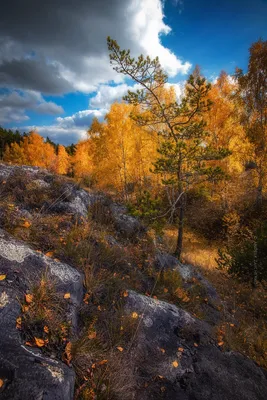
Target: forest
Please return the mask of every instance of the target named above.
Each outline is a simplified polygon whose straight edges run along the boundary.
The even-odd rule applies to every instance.
[[[141,218],[159,233],[168,227],[177,228],[178,236],[174,251],[178,258],[182,257],[184,231],[191,231],[220,245],[216,259],[218,267],[237,277],[250,281],[253,286],[267,278],[267,226],[266,222],[267,204],[266,194],[267,174],[267,41],[260,40],[252,44],[249,50],[249,59],[247,72],[237,69],[234,76],[229,76],[224,70],[214,82],[209,82],[201,75],[201,69],[197,66],[184,85],[182,97],[177,98],[174,88],[168,80],[157,59],[153,60],[142,56],[135,60],[113,40],[108,38],[111,63],[117,71],[129,77],[139,85],[137,92],[129,92],[123,102],[113,104],[102,123],[95,118],[88,130],[88,139],[67,147],[53,143],[49,138],[44,139],[37,132],[21,133],[0,128],[2,161],[14,164],[38,166],[54,172],[72,177],[88,187],[108,191],[125,202],[132,214]]]

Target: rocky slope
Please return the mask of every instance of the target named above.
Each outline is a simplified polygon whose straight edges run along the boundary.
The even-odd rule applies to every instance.
[[[221,302],[215,290],[194,267],[180,264],[175,258],[157,249],[149,254],[145,254],[147,247],[141,247],[148,241],[145,229],[138,220],[128,215],[125,208],[99,193],[89,192],[64,179],[55,177],[46,171],[37,168],[0,165],[0,219],[2,226],[0,236],[0,398],[21,400],[84,399],[115,399],[244,400],[265,400],[267,396],[267,372],[242,355],[223,348],[216,338],[215,328],[222,318],[227,318],[221,312]],[[37,245],[30,235],[36,235],[35,226],[41,229],[48,217],[56,220],[60,216],[66,218],[56,228],[55,237],[66,234],[93,221],[105,233],[101,236],[96,228],[95,236],[86,238],[81,245],[82,249],[90,241],[90,254],[85,254],[92,264],[92,253],[98,251],[93,264],[107,276],[93,275],[93,283],[89,283],[88,264],[80,264],[68,255],[79,248],[80,237],[69,252],[59,252],[60,259],[55,259],[52,252],[45,253],[35,248],[41,245],[46,249],[46,236]],[[206,317],[201,320],[191,314],[186,295],[197,288],[201,290],[205,299],[198,307]],[[122,336],[112,338],[108,347],[109,337],[106,332],[114,331],[114,326],[106,323],[114,320],[119,311],[123,315],[119,323],[119,336],[134,322],[132,329],[122,345]],[[155,291],[165,270],[173,272],[167,291],[165,279],[162,296]],[[174,277],[181,284],[179,297],[170,294]],[[131,254],[135,251],[143,252],[142,264]],[[110,379],[103,378],[102,367],[107,371],[111,362]],[[101,371],[101,386],[95,385],[97,370]],[[79,343],[81,350],[78,358],[74,350],[74,343]],[[97,334],[102,338],[101,351],[96,346]],[[49,329],[43,322],[46,317],[54,322]],[[84,347],[83,336],[85,329],[89,347]],[[106,223],[113,228],[105,232],[102,225]],[[119,288],[114,296],[114,281]],[[46,305],[53,300],[52,311]],[[102,259],[103,252],[108,250],[106,259]],[[109,388],[106,381],[113,381],[113,386]],[[88,326],[84,321],[92,315]],[[80,377],[86,374],[86,378],[82,382]],[[64,333],[58,331],[58,324]],[[148,266],[153,272],[147,273]],[[43,314],[44,303],[47,308]]]

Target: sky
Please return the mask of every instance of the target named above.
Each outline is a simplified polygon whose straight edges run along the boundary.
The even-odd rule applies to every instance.
[[[95,0],[8,0],[1,5],[0,35],[0,126],[27,132],[34,130],[58,143],[68,145],[84,138],[93,118],[98,117],[101,121],[114,101],[120,101],[132,83],[115,72],[110,65],[106,41],[107,36],[117,40],[121,48],[130,49],[133,56],[141,54],[159,58],[162,66],[168,74],[170,83],[174,84],[179,96],[182,85],[196,64],[200,66],[203,75],[212,82],[223,69],[229,74],[233,74],[236,66],[246,70],[248,62],[248,51],[251,44],[261,38],[267,41],[267,0]]]

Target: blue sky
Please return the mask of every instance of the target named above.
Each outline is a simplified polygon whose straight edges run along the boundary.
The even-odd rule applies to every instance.
[[[251,44],[260,38],[267,41],[267,0],[234,0],[216,1],[198,0],[116,0],[78,0],[74,3],[70,0],[54,0],[53,4],[39,3],[33,0],[15,0],[17,11],[14,16],[14,4],[5,3],[0,30],[0,126],[25,130],[36,129],[39,133],[63,144],[69,144],[85,137],[88,128],[93,117],[103,118],[112,102],[119,99],[127,90],[129,83],[114,73],[109,65],[106,44],[107,35],[117,39],[122,48],[130,48],[135,56],[143,52],[153,57],[158,55],[163,66],[169,74],[171,82],[176,84],[177,90],[196,64],[201,65],[202,73],[211,81],[223,70],[232,75],[236,66],[246,69],[248,61],[248,50]]]

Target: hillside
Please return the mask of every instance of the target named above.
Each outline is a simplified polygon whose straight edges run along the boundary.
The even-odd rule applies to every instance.
[[[232,330],[239,322],[227,309],[225,301],[197,268],[188,264],[182,264],[174,257],[167,253],[163,243],[136,218],[127,214],[127,209],[103,193],[83,189],[69,179],[35,167],[15,166],[0,164],[1,189],[0,214],[0,312],[1,316],[0,335],[0,398],[4,400],[104,399],[125,400],[129,399],[230,400],[265,400],[267,396],[267,371],[247,357],[232,350],[219,330],[222,324]]]

